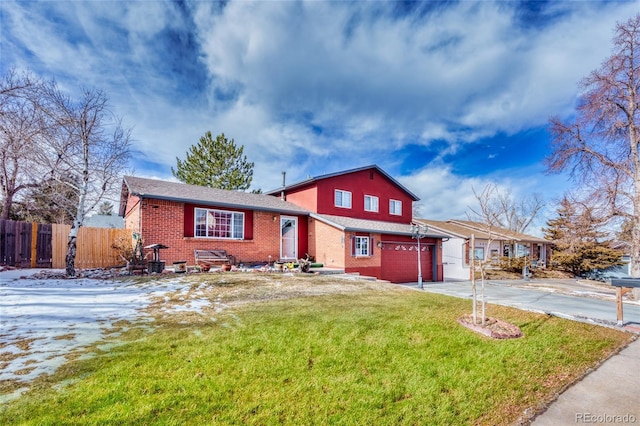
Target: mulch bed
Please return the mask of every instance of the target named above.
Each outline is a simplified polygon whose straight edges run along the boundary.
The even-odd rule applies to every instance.
[[[518,338],[523,336],[522,332],[517,326],[495,318],[487,317],[484,325],[474,323],[472,315],[466,315],[457,319],[461,325],[473,331],[495,339],[505,339]]]

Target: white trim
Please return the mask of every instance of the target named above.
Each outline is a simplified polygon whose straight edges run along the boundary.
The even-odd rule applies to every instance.
[[[212,209],[200,207],[194,207],[194,238],[220,239],[229,240],[244,240],[245,234],[245,213],[243,212],[216,209]],[[208,236],[208,227],[212,225],[209,222],[209,214],[211,211],[213,214],[218,213],[229,214],[231,217],[230,229],[231,236],[227,237],[215,236],[216,235]],[[205,235],[198,235],[197,210],[205,211]],[[240,230],[240,237],[236,237],[234,236],[236,229],[234,218],[235,219],[236,215],[240,215],[241,219]]]
[[[364,197],[364,211],[378,213],[379,211],[379,197],[373,195],[369,195],[365,194]],[[375,200],[375,209],[367,209],[367,198],[370,198],[372,201]],[[371,201],[370,204],[371,206]]]
[[[337,189],[334,189],[334,206],[340,208],[352,209],[352,193],[349,191]],[[337,202],[336,197],[339,192],[341,195],[341,199],[342,205],[338,205]],[[348,205],[345,205],[345,198],[349,199],[348,200]],[[345,197],[346,193],[347,194],[349,195]]]
[[[354,257],[371,257],[373,254],[373,249],[372,245],[374,240],[369,236],[360,236],[356,235],[352,237],[352,242],[353,246],[352,251]],[[367,249],[367,253],[358,253],[358,246],[357,241],[363,241],[366,240]]]
[[[389,199],[389,214],[392,215],[401,216],[402,214],[402,201],[393,199]],[[395,209],[392,209],[392,205],[396,205],[396,203],[399,207],[399,212],[396,212]]]
[[[298,258],[298,218],[294,216],[280,216],[280,259],[292,260]],[[292,221],[294,229],[293,232],[294,233],[293,238],[293,257],[285,257],[283,251],[283,233],[282,235],[283,223],[285,221]]]

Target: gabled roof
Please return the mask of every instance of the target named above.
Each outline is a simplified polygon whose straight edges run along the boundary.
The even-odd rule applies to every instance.
[[[121,217],[114,214],[112,215],[107,215],[95,214],[95,215],[87,217],[85,219],[82,226],[87,227],[107,228],[116,229],[124,229],[124,219]]]
[[[414,221],[425,224],[428,228],[445,234],[451,237],[466,239],[470,237],[471,233],[474,233],[477,238],[482,239],[489,239],[488,233],[482,232],[472,232],[469,228],[453,223],[446,221],[439,221],[423,219],[414,219]]]
[[[378,166],[376,164],[362,167],[313,177],[299,182],[266,192],[265,194],[272,195],[277,195],[281,192],[306,186],[315,182],[326,179],[358,172],[373,169],[383,175],[395,185],[405,192],[415,201],[419,201],[419,198]]]
[[[436,221],[424,219],[414,219],[442,232],[447,233],[454,237],[463,238],[469,238],[473,233],[476,238],[485,239],[491,238],[506,241],[511,240],[519,242],[551,243],[547,240],[526,234],[513,231],[500,227],[493,226],[490,231],[490,236],[486,224],[472,221],[458,220]]]
[[[308,211],[296,205],[268,195],[218,189],[175,182],[129,176],[124,176],[120,210],[120,215],[124,215],[124,205],[127,195],[132,195],[155,199],[232,208],[277,212],[282,213],[308,215]]]
[[[359,219],[339,216],[310,213],[310,216],[315,219],[334,227],[343,231],[376,233],[402,235],[411,236],[411,225],[407,224]],[[429,232],[425,237],[434,238],[446,238],[449,236],[435,232]]]

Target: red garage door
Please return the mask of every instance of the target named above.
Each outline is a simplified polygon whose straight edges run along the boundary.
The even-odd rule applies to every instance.
[[[384,242],[381,248],[381,278],[394,283],[418,282],[418,255],[416,242],[402,242],[394,243]],[[433,281],[433,245],[420,244],[420,253],[423,281]]]

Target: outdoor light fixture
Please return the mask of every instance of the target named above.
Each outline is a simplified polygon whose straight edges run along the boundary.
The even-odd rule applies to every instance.
[[[411,223],[411,233],[412,239],[417,239],[418,276],[418,287],[423,290],[423,285],[421,265],[421,253],[420,240],[425,237],[426,237],[426,233],[428,229],[427,225]]]

